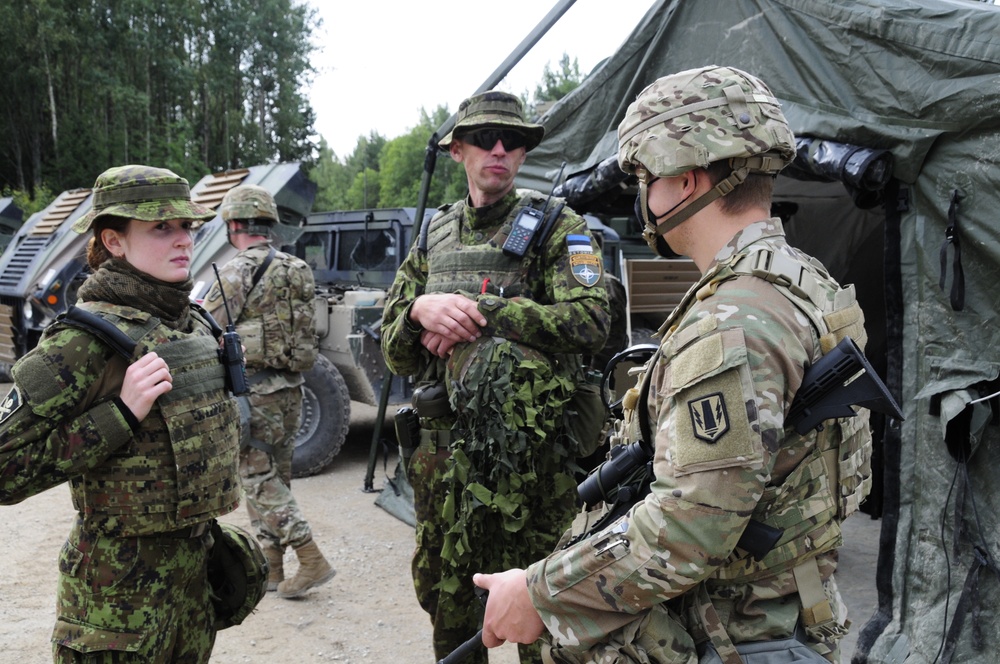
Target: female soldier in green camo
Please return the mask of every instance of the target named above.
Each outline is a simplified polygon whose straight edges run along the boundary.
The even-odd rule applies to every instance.
[[[215,638],[214,613],[206,571],[213,519],[237,508],[240,489],[237,473],[238,409],[224,387],[224,372],[217,355],[218,343],[203,312],[189,302],[192,228],[215,213],[191,201],[187,181],[167,170],[136,165],[111,168],[96,179],[93,209],[73,225],[76,232],[93,231],[87,258],[93,273],[80,288],[78,306],[110,322],[137,342],[131,360],[125,360],[90,332],[57,321],[12,369],[14,385],[0,409],[0,502],[11,504],[68,481],[77,516],[58,560],[57,620],[52,638],[55,662],[208,662]]]

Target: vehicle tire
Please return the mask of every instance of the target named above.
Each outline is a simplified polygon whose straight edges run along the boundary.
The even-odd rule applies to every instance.
[[[336,366],[323,355],[319,355],[312,369],[304,373],[302,421],[296,436],[292,467],[292,477],[304,477],[317,474],[328,466],[341,449],[346,439],[350,421],[350,396],[345,382]]]

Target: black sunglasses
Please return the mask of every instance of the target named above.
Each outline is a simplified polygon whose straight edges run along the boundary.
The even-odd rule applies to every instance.
[[[488,128],[473,131],[459,136],[459,139],[476,147],[487,151],[492,150],[499,139],[505,150],[510,151],[527,146],[527,140],[525,135],[515,130],[505,129]]]

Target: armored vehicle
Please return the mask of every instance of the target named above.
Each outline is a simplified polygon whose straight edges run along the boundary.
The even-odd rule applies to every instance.
[[[23,224],[23,212],[13,200],[11,197],[0,198],[0,253],[4,250],[15,232]]]
[[[386,293],[409,247],[415,223],[413,207],[384,209],[320,212],[310,214],[302,234],[290,250],[312,266],[317,288],[317,330],[320,342],[320,357],[312,371],[307,373],[302,428],[297,436],[292,475],[298,477],[318,473],[330,463],[345,442],[350,416],[350,400],[376,406],[385,387],[388,391],[388,400],[393,403],[407,400],[410,386],[402,378],[394,377],[386,371],[379,344],[379,331]]]

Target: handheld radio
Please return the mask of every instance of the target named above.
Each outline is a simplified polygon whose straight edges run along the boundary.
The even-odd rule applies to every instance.
[[[223,343],[218,352],[220,360],[225,368],[225,380],[227,389],[235,396],[242,396],[250,392],[246,376],[243,352],[241,339],[235,328],[217,266],[214,262],[212,264],[220,289],[228,321],[222,336]]]
[[[542,225],[552,197],[551,190],[541,211],[529,206],[522,208],[515,219],[510,233],[502,245],[502,250],[504,254],[522,259],[536,238],[537,233]],[[567,162],[563,162],[554,182],[553,191],[561,177]]]

